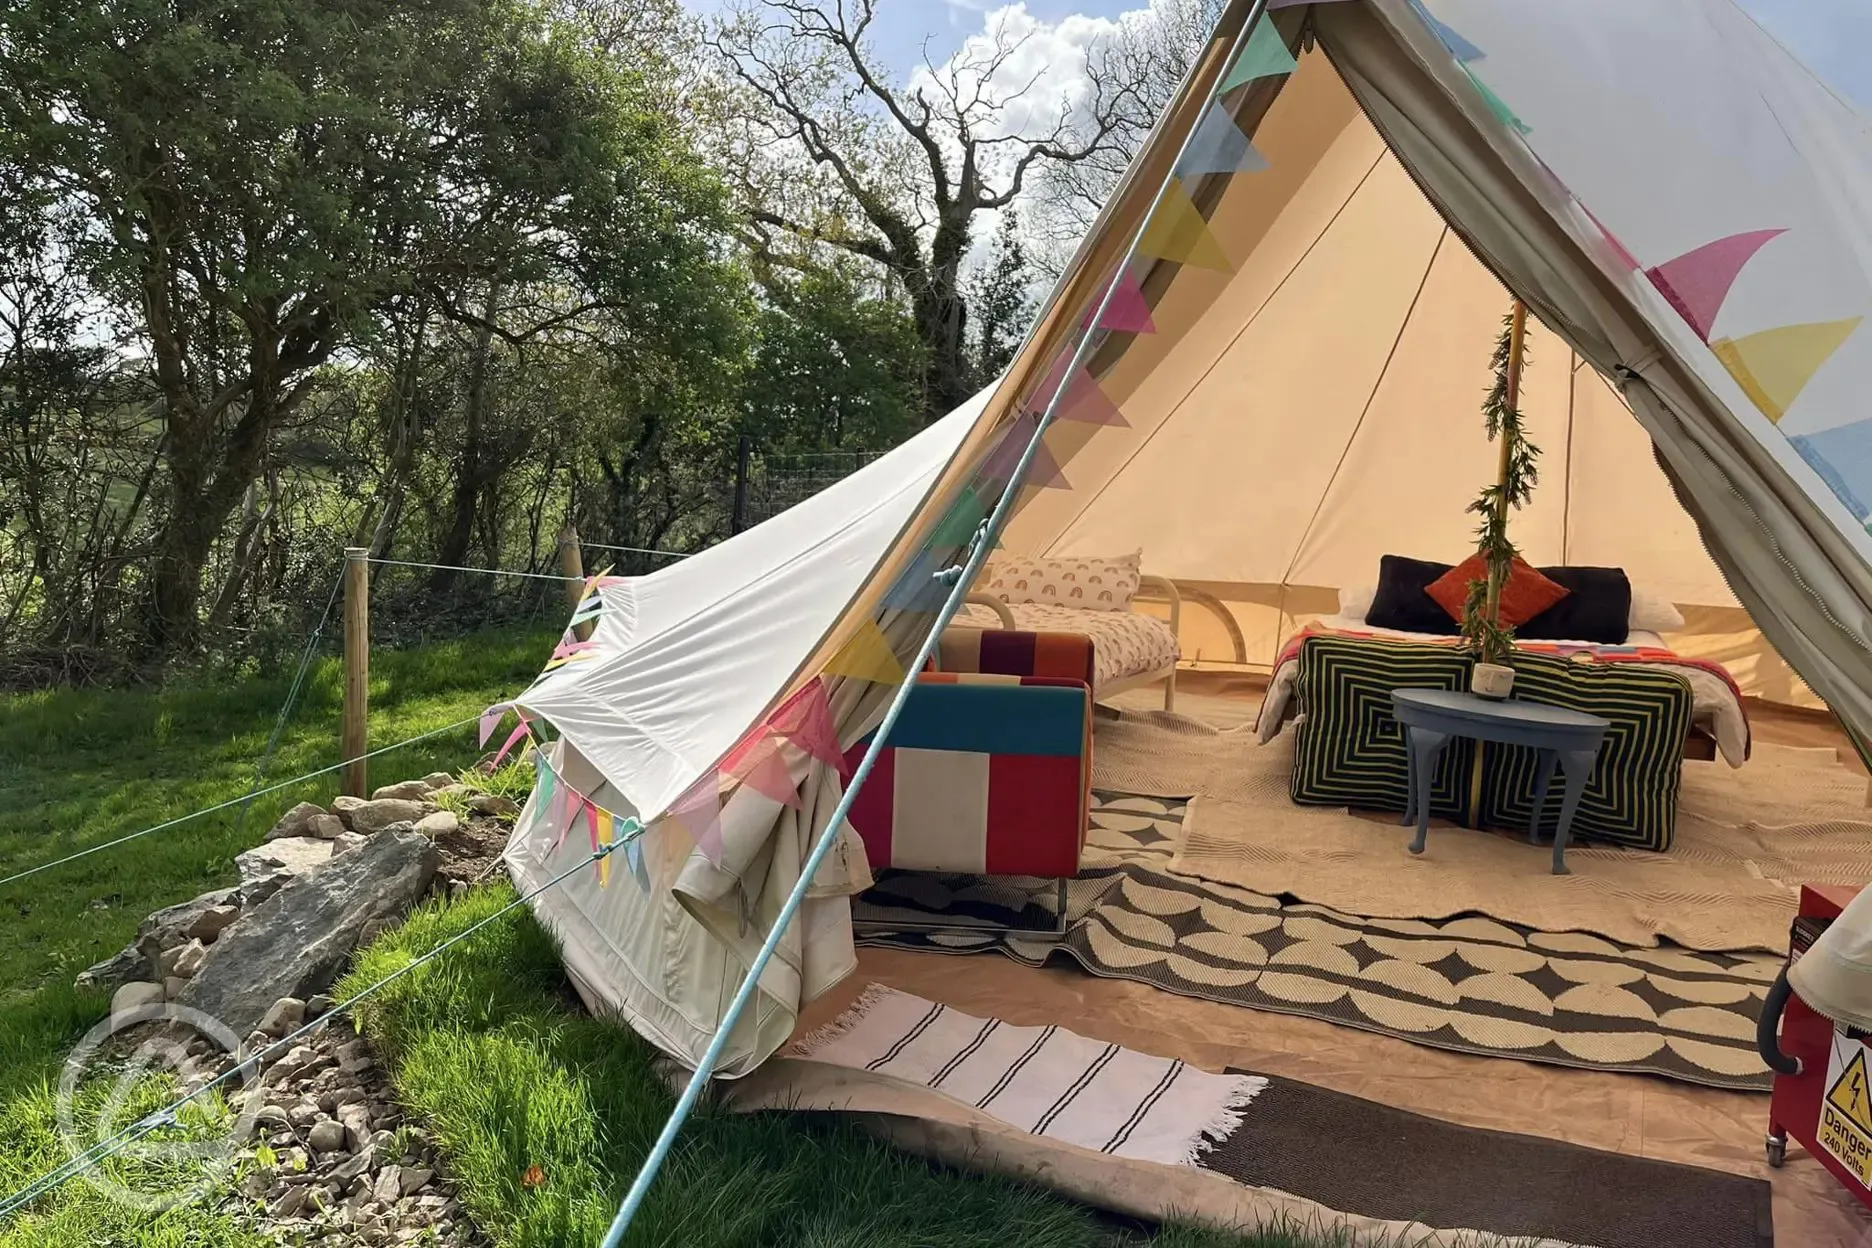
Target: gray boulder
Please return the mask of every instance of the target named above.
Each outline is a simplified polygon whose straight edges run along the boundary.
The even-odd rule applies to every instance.
[[[445,810],[439,810],[425,816],[414,824],[414,830],[433,838],[456,832],[461,824],[457,815]]]
[[[400,918],[426,892],[440,862],[440,853],[428,838],[414,834],[388,834],[295,876],[210,947],[202,966],[180,997],[180,1003],[201,1010],[243,1035],[254,1031],[273,1005],[284,996],[304,1000],[329,987],[344,968],[365,928]]]
[[[424,776],[421,782],[431,790],[439,789],[454,784],[457,780],[451,773],[438,771]]]
[[[229,904],[234,900],[235,889],[222,889],[206,893],[189,901],[160,910],[146,918],[139,928],[136,946],[154,967],[162,951],[195,939],[193,932],[206,913]]]
[[[468,805],[470,810],[477,814],[499,817],[511,817],[518,814],[520,807],[513,799],[502,795],[492,794],[480,794],[469,801]]]
[[[122,986],[114,993],[111,1008],[111,1019],[117,1020],[142,1007],[163,1004],[165,999],[163,986],[152,982],[132,982]]]
[[[367,835],[374,835],[385,830],[392,824],[399,822],[413,823],[422,818],[429,808],[424,801],[400,797],[388,797],[363,803],[350,811],[347,820],[352,830]]]
[[[330,811],[348,822],[350,814],[357,808],[365,803],[365,799],[348,795],[343,795],[334,799],[330,804]]]
[[[316,804],[302,801],[287,811],[267,834],[265,839],[269,841],[309,835],[309,830],[313,820],[326,814],[325,810]]]
[[[132,944],[111,958],[89,967],[76,977],[76,986],[80,988],[97,988],[113,991],[130,982],[152,980],[156,971],[151,961],[136,944]]]
[[[422,780],[418,779],[380,787],[372,793],[372,801],[395,799],[422,801],[428,797],[431,786]]]
[[[345,834],[347,830],[345,823],[339,816],[330,814],[321,814],[312,821],[306,834],[320,839],[333,840]]]
[[[296,876],[320,864],[332,856],[332,845],[330,841],[308,836],[271,841],[237,855],[235,862],[244,885],[280,873]]]

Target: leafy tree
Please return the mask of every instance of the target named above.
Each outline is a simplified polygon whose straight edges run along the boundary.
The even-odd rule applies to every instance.
[[[1005,369],[1016,354],[1033,314],[1033,285],[1035,277],[1022,240],[1018,211],[1011,207],[1002,213],[991,257],[968,281],[968,294],[974,313],[973,363],[977,388],[988,383]]]
[[[711,204],[698,179],[657,142],[667,128],[631,77],[515,0],[19,0],[0,12],[0,161],[87,217],[71,256],[130,309],[161,400],[163,475],[147,576],[146,641],[159,652],[187,645],[196,633],[205,564],[236,509],[263,474],[277,434],[293,427],[322,373],[389,302],[422,291],[435,309],[504,339],[524,336],[487,315],[490,291],[556,278],[583,288],[522,329],[532,334],[655,291],[683,304],[687,263],[707,256]],[[655,305],[631,314],[682,327],[682,316]],[[627,263],[615,263],[620,238],[631,240]]]

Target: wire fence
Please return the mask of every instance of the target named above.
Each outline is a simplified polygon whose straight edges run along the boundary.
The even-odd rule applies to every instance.
[[[749,527],[771,518],[861,469],[885,453],[881,450],[839,450],[835,451],[778,454],[752,454],[748,467],[744,524]]]

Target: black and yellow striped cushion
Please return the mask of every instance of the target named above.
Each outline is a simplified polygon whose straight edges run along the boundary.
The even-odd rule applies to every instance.
[[[1403,811],[1406,803],[1408,764],[1402,732],[1391,713],[1390,692],[1402,688],[1467,689],[1471,659],[1446,646],[1316,635],[1301,647],[1296,693],[1303,716],[1297,727],[1291,795],[1296,802]],[[1575,818],[1572,835],[1656,850],[1668,848],[1674,826],[1684,743],[1691,726],[1694,699],[1687,682],[1672,672],[1626,664],[1595,664],[1526,653],[1515,656],[1516,698],[1588,712],[1610,720],[1611,726]],[[1532,809],[1536,755],[1532,749],[1484,743],[1481,823],[1512,828],[1525,827]],[[1432,813],[1467,824],[1475,741],[1454,738],[1439,760],[1432,782]],[[1542,824],[1550,833],[1559,816],[1561,779],[1556,775]]]

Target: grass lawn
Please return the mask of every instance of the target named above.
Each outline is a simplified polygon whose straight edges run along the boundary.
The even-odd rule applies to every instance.
[[[502,1246],[582,1248],[596,1243],[674,1099],[651,1071],[649,1048],[629,1032],[573,1009],[554,950],[528,913],[517,911],[390,990],[364,1017],[375,1038],[403,1060],[398,1079],[406,1100],[435,1119],[473,1211]],[[1275,1232],[1248,1241],[1171,1227],[1150,1237],[1029,1187],[935,1170],[845,1127],[807,1117],[703,1114],[689,1128],[631,1242],[703,1248],[732,1245],[1102,1246],[1150,1241],[1158,1248],[1318,1248],[1317,1241]],[[286,692],[285,680],[181,684],[158,690],[63,691],[0,697],[0,876],[246,793]],[[52,1087],[68,1050],[108,1009],[105,995],[74,990],[75,973],[123,947],[147,912],[235,880],[232,862],[294,801],[329,799],[338,789],[334,774],[259,800],[237,832],[236,809],[180,825],[0,889],[0,1199],[65,1159],[53,1117]],[[531,680],[554,632],[501,632],[372,659],[372,745],[388,744],[470,716]],[[0,1248],[260,1246],[224,1217],[188,1209],[153,1216],[122,1207],[74,1182],[0,1230]],[[341,670],[328,661],[316,667],[269,770],[270,783],[335,763]],[[504,903],[512,893],[500,884],[452,906],[431,906],[369,953],[355,976],[364,983]],[[373,783],[464,767],[477,753],[471,726],[375,762]],[[545,1181],[523,1182],[533,1165]]]

